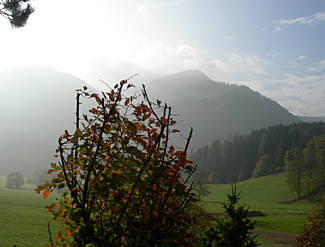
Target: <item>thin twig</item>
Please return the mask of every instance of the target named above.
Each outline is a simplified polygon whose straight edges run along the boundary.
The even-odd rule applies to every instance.
[[[50,243],[52,247],[54,246],[54,244],[52,238],[50,227],[50,223],[48,220],[48,231],[50,239]]]

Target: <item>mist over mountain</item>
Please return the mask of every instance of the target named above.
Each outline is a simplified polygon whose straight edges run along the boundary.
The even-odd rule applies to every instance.
[[[65,129],[69,129],[73,128],[75,108],[75,90],[87,84],[80,79],[74,76],[57,71],[53,69],[35,68],[21,68],[7,71],[0,73],[0,112],[1,116],[0,139],[0,174],[5,174],[9,172],[20,170],[28,174],[32,173],[34,169],[42,167],[48,167],[57,146],[57,139],[62,134]]]
[[[0,109],[1,115],[0,140],[0,174],[5,175],[9,172],[20,170],[24,171],[26,175],[32,173],[34,169],[48,167],[57,146],[57,139],[65,129],[72,129],[75,118],[75,90],[87,84],[77,77],[51,69],[37,68],[21,68],[0,73]],[[200,71],[186,71],[153,81],[147,85],[148,95],[153,101],[160,99],[167,102],[172,108],[172,112],[180,115],[176,118],[179,122],[179,129],[184,130],[184,135],[188,134],[190,126],[194,127],[194,132],[191,147],[196,148],[210,143],[217,138],[222,139],[234,134],[248,134],[251,130],[276,124],[287,124],[300,121],[285,109],[275,102],[244,86],[237,86],[213,81]],[[89,109],[90,105],[85,103],[80,106],[83,111]],[[176,139],[176,144],[184,144],[184,139]]]
[[[295,116],[298,118],[303,122],[311,123],[314,122],[325,122],[325,116],[314,117],[304,116]]]
[[[172,108],[172,112],[179,114],[180,126],[181,129],[188,130],[191,125],[194,128],[194,132],[191,147],[196,148],[211,143],[216,139],[223,139],[235,134],[248,134],[252,130],[277,124],[288,124],[301,121],[276,102],[256,92],[245,86],[240,86],[213,81],[200,71],[190,70],[153,81],[146,86],[150,97],[154,100],[157,98],[167,102]],[[180,139],[176,141],[180,144]]]

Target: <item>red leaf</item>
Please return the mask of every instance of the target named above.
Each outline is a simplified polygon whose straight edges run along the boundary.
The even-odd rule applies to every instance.
[[[127,100],[126,98],[125,105],[126,107],[129,103],[130,101],[129,97]]]
[[[173,129],[172,132],[173,133],[181,132],[179,130],[175,129]]]
[[[169,153],[173,153],[175,149],[174,150],[174,146],[171,146],[169,152]]]
[[[47,198],[49,194],[49,190],[48,189],[44,191],[43,194],[43,199],[46,199]]]

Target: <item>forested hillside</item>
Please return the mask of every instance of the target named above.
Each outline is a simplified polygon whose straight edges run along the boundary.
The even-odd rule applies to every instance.
[[[211,144],[214,139],[221,139],[228,138],[229,135],[240,134],[238,135],[248,134],[255,129],[262,128],[278,124],[288,124],[301,121],[276,102],[256,92],[245,86],[241,86],[213,81],[203,73],[199,71],[191,70],[186,71],[153,81],[147,85],[148,94],[152,100],[159,99],[166,102],[172,106],[173,113],[178,114],[178,122],[181,122],[178,129],[188,130],[190,126],[194,128],[192,147],[197,148],[204,145]],[[179,143],[183,143],[182,139]]]
[[[208,179],[210,183],[232,183],[236,181],[240,181],[245,180],[253,176],[260,176],[280,172],[284,170],[284,159],[285,151],[296,147],[301,150],[305,147],[306,143],[311,140],[313,136],[325,134],[325,123],[319,122],[317,123],[296,123],[289,125],[278,125],[252,131],[250,135],[235,135],[223,141],[218,139],[214,141],[211,145],[207,145],[198,149],[193,152],[193,158],[198,164],[198,168]],[[259,169],[255,169],[257,165]]]

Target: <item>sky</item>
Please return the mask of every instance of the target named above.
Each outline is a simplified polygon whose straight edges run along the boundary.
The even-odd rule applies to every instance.
[[[35,9],[26,26],[20,29],[13,29],[5,18],[0,18],[1,49],[0,62],[0,71],[16,67],[44,66],[49,67],[78,76],[88,83],[100,87],[99,79],[112,83],[129,77],[137,73],[137,80],[147,83],[154,79],[189,69],[201,70],[214,80],[248,86],[252,89],[276,101],[294,114],[313,116],[325,116],[325,0],[319,0],[201,0],[45,0],[31,0]]]

